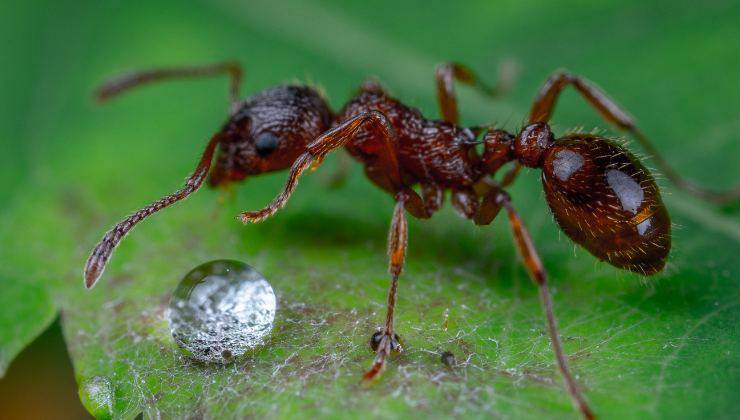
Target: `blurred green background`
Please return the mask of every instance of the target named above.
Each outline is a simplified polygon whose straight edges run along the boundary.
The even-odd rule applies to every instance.
[[[357,378],[372,358],[365,341],[382,320],[386,286],[384,240],[392,206],[390,198],[370,185],[356,164],[345,187],[326,188],[336,155],[315,174],[304,179],[289,207],[263,225],[243,227],[232,219],[238,210],[256,208],[269,201],[284,181],[284,173],[246,180],[224,204],[216,191],[205,191],[142,225],[123,243],[99,286],[89,292],[82,288],[81,269],[87,253],[102,233],[125,214],[179,186],[208,139],[225,119],[227,107],[225,79],[171,83],[142,90],[99,108],[89,98],[97,83],[125,70],[236,59],[247,68],[242,91],[247,95],[271,85],[298,80],[321,86],[333,107],[339,109],[365,77],[376,76],[397,96],[432,117],[437,116],[432,77],[435,64],[452,60],[465,63],[491,82],[502,59],[514,61],[521,71],[511,94],[494,102],[460,87],[461,116],[464,124],[495,123],[515,131],[522,123],[535,92],[550,72],[563,67],[593,79],[626,107],[681,174],[721,189],[740,180],[740,117],[736,108],[740,92],[740,4],[736,1],[476,2],[362,1],[217,2],[36,1],[0,3],[0,143],[0,373],[10,366],[0,385],[0,418],[78,418],[85,415],[74,390],[96,376],[111,381],[111,407],[87,407],[99,417],[151,417],[294,416],[575,417],[552,360],[535,291],[518,263],[503,222],[481,229],[457,218],[449,208],[428,222],[411,221],[409,260],[400,291],[398,330],[409,348],[371,389],[357,387]],[[738,244],[740,240],[737,206],[720,208],[698,201],[662,181],[665,200],[675,224],[674,247],[667,272],[648,280],[601,264],[559,234],[543,201],[537,173],[529,171],[511,190],[553,277],[556,311],[571,363],[597,414],[605,418],[739,418]],[[169,336],[162,309],[181,274],[211,258],[236,258],[252,264],[266,275],[280,295],[281,313],[272,343],[240,364],[218,368],[183,362]],[[575,93],[564,94],[552,125],[558,134],[573,129],[609,128]],[[437,358],[442,349],[454,352],[461,365],[446,371]],[[444,311],[450,314],[450,330],[441,328]],[[29,349],[11,364],[17,354],[45,330]]]

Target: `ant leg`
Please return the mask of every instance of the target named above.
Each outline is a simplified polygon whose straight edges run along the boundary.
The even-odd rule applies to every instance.
[[[482,198],[475,214],[472,219],[476,225],[489,225],[498,215],[502,207],[498,196],[502,194],[502,189],[498,183],[488,183],[484,181],[484,185],[479,186],[487,191],[481,192]]]
[[[454,86],[454,81],[456,80],[474,88],[483,94],[492,97],[500,95],[509,90],[515,76],[516,70],[510,63],[505,62],[499,67],[497,81],[495,87],[490,87],[485,84],[467,67],[458,63],[444,63],[437,66],[435,73],[436,86],[438,103],[443,120],[454,124],[458,124],[459,116],[456,96]]]
[[[522,165],[518,162],[514,162],[511,167],[504,175],[504,176],[500,182],[500,187],[504,188],[512,184],[518,175],[521,169]]]
[[[565,381],[566,387],[576,407],[585,419],[593,419],[594,416],[578,387],[568,367],[567,359],[563,351],[557,328],[556,320],[554,315],[552,299],[547,284],[547,275],[529,234],[522,220],[512,205],[508,194],[500,191],[497,202],[506,209],[509,221],[518,251],[529,274],[538,287],[541,300],[546,317],[548,331],[559,369]]]
[[[440,209],[444,201],[444,192],[442,188],[437,185],[433,184],[422,184],[421,189],[424,205],[427,214],[430,216],[434,213]]]
[[[591,82],[580,76],[565,72],[558,72],[548,78],[538,93],[530,112],[530,123],[539,122],[549,122],[559,94],[566,86],[573,85],[586,101],[597,110],[606,121],[625,131],[630,132],[652,157],[660,169],[670,181],[680,188],[698,197],[721,204],[731,202],[740,198],[740,185],[726,191],[715,191],[704,188],[678,174],[661,155],[648,139],[642,131],[637,128],[632,118],[622,109],[604,92]]]
[[[388,237],[389,271],[392,277],[387,299],[387,310],[385,326],[382,332],[375,333],[371,339],[371,347],[377,353],[372,366],[363,376],[363,380],[370,380],[376,377],[381,371],[385,363],[386,357],[393,351],[402,351],[398,336],[394,331],[394,314],[398,281],[400,275],[402,271],[407,245],[407,221],[405,215],[405,193],[397,193],[396,202]]]
[[[387,181],[389,189],[397,192],[404,191],[406,208],[414,215],[418,217],[427,217],[421,197],[414,191],[403,184],[394,146],[395,133],[385,115],[377,111],[371,111],[356,116],[329,130],[324,133],[306,147],[306,151],[298,157],[292,166],[288,179],[283,189],[273,201],[262,209],[255,211],[248,211],[240,213],[239,218],[243,223],[253,222],[257,223],[271,216],[285,205],[296,188],[298,179],[305,170],[312,166],[318,166],[329,152],[345,146],[365,124],[373,124],[377,131],[377,137],[382,139],[379,160],[385,163],[383,175]]]
[[[123,238],[134,226],[152,214],[177,202],[184,199],[199,189],[202,185],[209,171],[215,149],[221,139],[221,135],[217,134],[209,141],[195,170],[186,180],[184,187],[146,206],[124,219],[107,232],[93,250],[86,263],[84,271],[85,284],[87,288],[91,288],[102,274],[112,253]]]
[[[239,101],[239,87],[243,73],[242,66],[238,62],[227,61],[214,64],[153,69],[134,72],[122,75],[106,82],[96,90],[96,97],[101,103],[124,92],[136,87],[154,82],[172,79],[215,76],[225,74],[229,76],[230,81],[229,92],[231,113],[233,114],[237,109]]]
[[[455,210],[463,217],[473,220],[479,208],[478,197],[473,188],[461,189],[453,190],[451,194],[451,202]]]

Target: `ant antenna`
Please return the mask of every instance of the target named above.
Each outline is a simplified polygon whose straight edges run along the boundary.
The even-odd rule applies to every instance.
[[[201,187],[209,172],[216,146],[223,138],[223,134],[219,133],[212,138],[207,145],[197,166],[192,174],[186,179],[185,186],[171,194],[164,197],[137,211],[120,222],[105,234],[88,259],[84,271],[85,284],[87,288],[91,288],[101,275],[113,251],[122,239],[136,224],[156,212],[186,198]],[[96,90],[95,97],[100,102],[104,102],[123,93],[140,86],[156,82],[175,79],[207,77],[226,74],[230,81],[229,90],[231,111],[232,115],[239,107],[239,87],[243,72],[242,68],[237,62],[226,61],[206,65],[159,68],[128,73],[108,81]]]
[[[230,81],[229,92],[232,109],[239,99],[239,87],[243,73],[241,66],[237,62],[226,61],[212,64],[197,66],[188,66],[165,68],[160,68],[134,72],[122,75],[107,82],[98,88],[95,93],[95,97],[99,102],[103,102],[139,86],[160,81],[176,79],[207,77],[225,74],[229,76]]]
[[[214,136],[207,145],[197,166],[192,174],[186,179],[185,186],[171,194],[167,195],[135,212],[117,224],[104,235],[92,252],[86,263],[84,271],[85,286],[90,289],[102,274],[113,251],[124,237],[135,225],[156,212],[186,198],[201,187],[209,171],[216,146],[222,139],[222,133]]]

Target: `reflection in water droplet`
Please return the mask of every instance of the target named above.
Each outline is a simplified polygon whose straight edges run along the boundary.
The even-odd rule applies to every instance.
[[[85,408],[97,419],[108,419],[112,418],[113,412],[113,387],[110,379],[104,376],[95,376],[85,380],[80,384],[79,391],[80,400]]]
[[[264,338],[271,332],[276,310],[276,298],[272,288],[262,275],[248,265],[237,261],[225,260],[217,260],[198,266],[186,275],[173,293],[169,307],[170,328],[176,343],[195,359],[206,362],[226,363],[242,355],[248,350],[263,343]]]

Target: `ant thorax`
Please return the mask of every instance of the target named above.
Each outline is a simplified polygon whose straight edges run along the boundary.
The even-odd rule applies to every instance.
[[[377,88],[370,90],[363,90],[348,102],[335,118],[334,125],[353,117],[372,111],[377,111],[385,115],[393,130],[393,141],[400,169],[405,182],[409,185],[419,183],[423,185],[433,185],[443,188],[463,189],[472,186],[482,175],[475,150],[475,136],[471,130],[445,121],[426,119],[419,110],[405,105]],[[346,147],[350,154],[365,165],[366,172],[376,184],[385,185],[381,177],[387,164],[380,156],[383,141],[380,137],[375,126],[365,126],[358,130]]]

